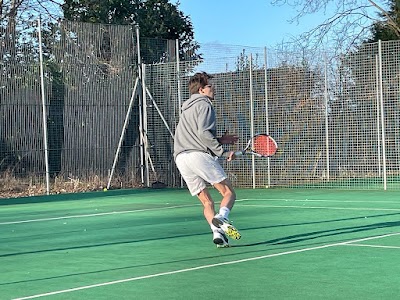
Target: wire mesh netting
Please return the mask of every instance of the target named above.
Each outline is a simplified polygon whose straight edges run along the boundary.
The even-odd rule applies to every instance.
[[[268,133],[277,140],[280,148],[277,154],[270,159],[251,158],[241,159],[228,163],[221,161],[235,186],[246,187],[282,186],[303,187],[376,188],[398,188],[398,127],[398,65],[394,53],[398,53],[397,42],[382,42],[382,48],[379,53],[378,43],[365,45],[357,51],[335,58],[326,53],[285,53],[256,48],[223,45],[224,53],[220,53],[221,45],[212,46],[208,44],[202,49],[210,52],[202,56],[209,57],[187,65],[183,62],[179,65],[148,66],[150,74],[163,73],[158,76],[162,81],[165,74],[173,74],[177,68],[184,71],[179,73],[178,83],[169,82],[169,91],[181,87],[181,102],[188,98],[187,88],[188,76],[197,71],[211,71],[217,94],[214,104],[218,117],[220,136],[226,131],[238,134],[241,139],[233,150],[242,149],[253,134]],[[153,93],[158,94],[164,90],[161,84],[150,84]],[[176,109],[170,127],[174,127],[179,117]],[[169,96],[170,101],[175,105],[176,97]],[[165,104],[164,95],[156,100]]]
[[[162,186],[176,187],[183,184],[173,160],[173,133],[179,118],[180,105],[189,97],[188,80],[195,72],[204,71],[213,75],[216,97],[213,103],[217,112],[219,136],[227,131],[240,137],[239,144],[226,149],[242,150],[251,136],[258,133],[268,133],[276,139],[280,150],[271,159],[244,157],[229,163],[220,159],[235,187],[256,187],[275,186],[298,187],[381,188],[399,188],[399,98],[400,81],[399,41],[393,41],[363,45],[355,51],[337,57],[328,53],[286,52],[254,47],[214,44],[201,44],[196,54],[192,49],[183,49],[178,41],[139,37],[137,27],[64,22],[38,30],[38,24],[18,24],[15,32],[2,35],[0,86],[0,158],[1,188],[9,196],[37,186],[41,188],[30,194],[45,193],[46,174],[50,177],[51,192],[76,191],[104,188],[109,180],[112,188],[147,186],[160,182]]]
[[[50,66],[54,68],[52,75],[52,90],[59,89],[53,96],[47,96],[56,103],[49,102],[49,108],[53,110],[53,115],[49,112],[49,119],[54,127],[54,137],[57,147],[49,147],[59,151],[54,154],[52,161],[54,169],[52,173],[73,176],[86,177],[94,175],[106,178],[111,165],[116,143],[120,134],[126,111],[126,107],[131,97],[136,71],[136,59],[134,49],[134,34],[130,28],[125,26],[102,26],[78,23],[64,22],[61,28],[61,38],[52,50],[54,57]],[[134,111],[132,115],[132,124],[130,128],[131,139],[125,141],[119,168],[123,176],[133,179],[131,172],[136,169],[137,145],[138,136],[137,129],[134,128],[138,118],[138,112]],[[59,85],[54,85],[56,78]]]
[[[37,48],[37,35],[35,31],[29,30],[29,24],[21,24],[14,22],[15,28],[21,28],[26,34],[21,34],[11,29],[1,32],[2,45],[0,49],[0,118],[1,122],[0,129],[0,171],[5,176],[15,174],[24,177],[31,173],[38,174],[30,179],[31,184],[42,181],[45,170],[45,162],[43,148],[43,138],[40,95],[40,79]],[[16,43],[17,38],[20,42]]]

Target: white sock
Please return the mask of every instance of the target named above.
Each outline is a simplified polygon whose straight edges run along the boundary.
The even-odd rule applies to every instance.
[[[210,224],[210,229],[211,227],[212,232],[219,231],[219,228],[215,226],[212,224]]]
[[[229,213],[230,213],[230,209],[226,207],[220,207],[219,214],[221,216],[224,218],[228,219]]]

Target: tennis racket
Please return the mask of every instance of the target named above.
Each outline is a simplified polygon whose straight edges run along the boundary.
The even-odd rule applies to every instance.
[[[274,155],[277,151],[278,150],[278,146],[275,140],[270,136],[266,134],[257,134],[249,140],[247,145],[245,149],[241,151],[235,152],[235,156],[239,156],[243,155],[248,154],[254,155],[260,157],[270,157]]]

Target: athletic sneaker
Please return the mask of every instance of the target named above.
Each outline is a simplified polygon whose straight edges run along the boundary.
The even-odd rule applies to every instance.
[[[216,244],[217,248],[222,248],[229,247],[228,239],[224,233],[219,231],[214,231],[213,234],[213,243]]]
[[[226,235],[227,235],[232,238],[237,240],[241,238],[241,235],[237,229],[233,226],[229,220],[218,215],[216,215],[212,220],[212,224],[218,228],[222,229]]]

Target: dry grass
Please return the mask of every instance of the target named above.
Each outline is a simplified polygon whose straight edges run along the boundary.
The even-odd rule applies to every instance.
[[[15,176],[8,172],[4,172],[0,174],[0,198],[11,198],[46,195],[46,186],[45,179],[34,176],[29,176],[21,178]],[[50,187],[50,194],[75,193],[103,190],[107,186],[108,178],[102,178],[96,175],[90,175],[85,178],[57,176],[51,180]],[[114,177],[114,178],[111,184],[111,188],[136,188],[143,186],[135,180],[128,180],[124,177]]]

